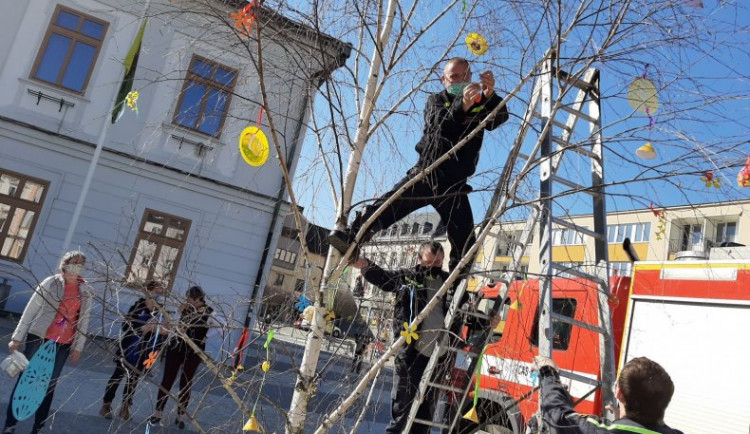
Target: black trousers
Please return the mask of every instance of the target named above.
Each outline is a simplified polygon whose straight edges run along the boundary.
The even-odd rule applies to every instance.
[[[439,185],[434,181],[435,175],[421,180],[408,189],[376,218],[359,243],[367,242],[375,232],[389,227],[400,219],[421,208],[430,205],[437,211],[447,228],[447,236],[451,246],[450,259],[450,268],[453,269],[465,252],[475,243],[473,214],[468,197],[468,193],[471,189],[465,182],[453,183],[443,182],[449,185]],[[376,200],[373,204],[366,207],[363,213],[354,220],[351,226],[352,233],[358,232],[363,223],[369,219],[379,207],[409,180],[413,177],[408,175],[402,179],[388,192]],[[414,168],[410,173],[418,173]]]
[[[123,397],[122,404],[128,406],[132,405],[132,401],[135,390],[140,377],[140,372],[136,369],[130,369],[124,366],[121,361],[117,360],[116,363],[116,367],[112,375],[107,384],[103,401],[106,404],[111,404],[113,401],[118,387],[124,376],[126,379],[125,387],[123,391]]]
[[[402,434],[409,416],[412,404],[417,394],[419,384],[425,372],[429,360],[429,356],[423,356],[412,344],[400,351],[396,357],[394,362],[393,386],[391,396],[392,401],[391,420],[386,430],[386,434]],[[425,420],[433,420],[433,414],[435,409],[436,393],[429,392],[418,409],[417,418]],[[429,434],[430,426],[413,423],[408,434]],[[432,378],[438,378],[443,369],[436,369]],[[439,362],[438,367],[442,368],[445,358]]]
[[[156,410],[163,411],[165,407],[168,398],[167,393],[172,387],[177,377],[178,371],[181,371],[180,379],[179,400],[178,414],[185,414],[190,398],[191,390],[194,377],[201,360],[199,356],[190,350],[170,348],[166,350],[164,368],[161,386],[158,391]]]

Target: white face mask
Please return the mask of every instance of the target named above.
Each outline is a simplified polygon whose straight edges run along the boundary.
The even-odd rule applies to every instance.
[[[79,275],[83,272],[84,268],[84,264],[68,264],[64,266],[63,267],[64,272],[70,274],[75,275]]]

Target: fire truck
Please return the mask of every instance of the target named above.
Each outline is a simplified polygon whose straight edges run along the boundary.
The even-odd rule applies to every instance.
[[[671,376],[675,386],[675,393],[665,415],[665,423],[687,433],[748,433],[750,424],[750,351],[750,282],[750,247],[712,249],[710,258],[702,260],[652,261],[635,261],[631,277],[612,277],[610,303],[618,369],[634,357],[645,356],[661,364]],[[538,324],[539,280],[516,281],[510,287],[506,299],[504,318],[486,349],[482,364],[478,391],[480,423],[460,432],[523,433],[527,423],[538,408],[537,376],[533,369],[533,357],[538,354]],[[601,390],[591,385],[596,383],[599,370],[599,335],[592,331],[554,321],[553,358],[561,369],[574,373],[573,377],[560,379],[573,399],[576,411],[583,414],[601,414]],[[553,311],[583,322],[597,323],[597,285],[584,279],[553,279],[554,290]],[[486,286],[480,290],[484,302],[497,296],[498,287]],[[456,363],[458,369],[470,359],[458,357]]]

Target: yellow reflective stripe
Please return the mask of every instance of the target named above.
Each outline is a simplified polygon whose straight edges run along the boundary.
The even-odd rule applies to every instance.
[[[484,105],[480,105],[480,106],[474,108],[469,112],[472,113],[477,113],[481,111],[485,108]]]

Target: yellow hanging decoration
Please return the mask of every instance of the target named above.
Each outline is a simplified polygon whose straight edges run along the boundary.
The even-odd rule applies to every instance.
[[[127,106],[133,111],[137,113],[138,111],[137,105],[137,101],[139,97],[139,92],[136,90],[132,90],[126,95],[125,100]]]
[[[269,154],[269,144],[267,138],[262,130],[255,126],[251,126],[244,129],[240,135],[239,142],[239,149],[242,156],[246,163],[256,167],[261,166],[267,161]]]
[[[652,81],[644,77],[638,77],[628,86],[628,103],[633,109],[650,116],[658,110],[659,106],[656,87]]]
[[[463,417],[463,418],[471,421],[478,424],[479,422],[478,415],[476,409],[476,407],[472,406],[472,407]]]
[[[652,142],[647,142],[646,144],[640,147],[636,151],[636,155],[641,158],[647,160],[651,160],[657,158],[657,154],[655,149],[651,143]]]
[[[489,46],[486,40],[483,36],[478,33],[473,32],[469,33],[465,39],[465,42],[470,52],[475,55],[480,55],[485,54],[488,50]]]
[[[261,366],[263,372],[265,373],[269,371],[271,366],[270,361],[264,361]]]
[[[525,280],[522,286],[522,287],[518,293],[516,300],[512,302],[509,308],[512,310],[519,310],[519,311],[523,309],[523,305],[521,301],[521,299],[523,292],[526,287],[527,283]]]
[[[400,335],[404,337],[406,341],[407,345],[411,343],[412,339],[416,341],[419,337],[415,330],[416,327],[406,322],[403,322],[404,330],[400,332]]]
[[[247,431],[262,432],[257,420],[254,414],[252,414],[249,419],[243,427],[243,431]]]

